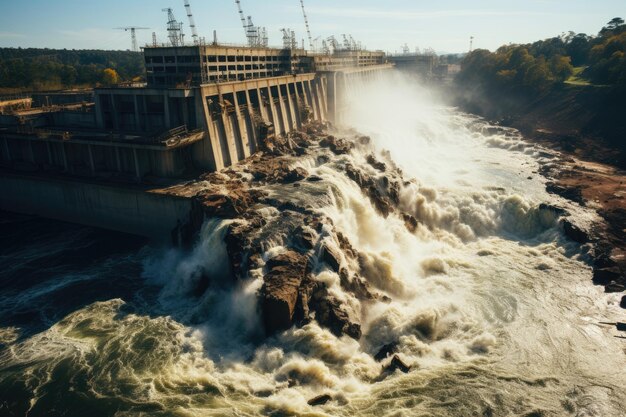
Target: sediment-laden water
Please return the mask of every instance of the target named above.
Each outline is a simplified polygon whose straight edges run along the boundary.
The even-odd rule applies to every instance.
[[[231,220],[207,220],[193,249],[150,247],[142,240],[119,234],[7,214],[2,214],[0,277],[0,415],[181,416],[315,415],[350,416],[623,416],[626,412],[626,347],[613,328],[599,323],[620,321],[619,299],[592,285],[584,248],[562,235],[554,205],[564,208],[578,224],[593,220],[593,213],[546,193],[537,167],[553,158],[550,153],[525,142],[516,131],[492,126],[480,119],[440,104],[434,95],[398,77],[364,89],[353,84],[345,124],[371,137],[372,143],[343,155],[293,157],[292,164],[321,179],[296,194],[291,185],[274,184],[265,191],[279,198],[299,199],[329,218],[359,253],[361,274],[386,300],[361,302],[343,291],[336,273],[320,264],[313,270],[315,280],[326,284],[328,291],[360,313],[362,335],[358,341],[348,336],[339,337],[314,322],[266,337],[256,296],[262,285],[262,274],[232,282],[223,237]],[[399,208],[419,221],[413,232],[395,213],[385,218],[343,169],[348,164],[369,169],[366,157],[372,152],[382,160],[395,161],[407,180],[399,191]],[[381,347],[392,342],[411,372],[380,376],[386,362],[373,359]],[[263,257],[266,261],[282,250],[280,237],[268,237]],[[308,399],[328,393],[333,399],[322,406],[307,406]],[[271,223],[280,213],[269,206],[258,210]],[[210,277],[210,282],[199,290],[200,277]]]

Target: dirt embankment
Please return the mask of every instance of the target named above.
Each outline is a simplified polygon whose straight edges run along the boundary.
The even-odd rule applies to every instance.
[[[592,242],[594,246],[593,262],[595,283],[604,286],[607,292],[623,292],[626,285],[626,87],[609,87],[562,85],[538,97],[499,95],[488,96],[471,91],[460,89],[456,93],[456,104],[467,111],[481,115],[495,122],[518,129],[529,139],[561,152],[562,157],[559,163],[542,167],[542,174],[548,179],[547,190],[596,210],[602,221],[589,231],[569,230],[570,237],[583,243]],[[622,300],[622,307],[626,309],[626,295]]]

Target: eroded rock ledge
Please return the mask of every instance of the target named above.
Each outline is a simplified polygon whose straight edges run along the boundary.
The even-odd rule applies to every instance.
[[[218,218],[232,220],[224,237],[233,284],[238,281],[262,277],[263,282],[259,294],[259,306],[266,333],[270,334],[314,320],[337,336],[346,335],[356,339],[361,338],[361,309],[334,294],[328,284],[314,279],[320,271],[327,270],[336,276],[344,293],[360,304],[375,301],[390,302],[389,296],[372,288],[361,275],[358,251],[352,246],[348,238],[335,228],[332,219],[323,214],[323,207],[328,204],[334,185],[327,179],[312,175],[297,162],[307,158],[315,161],[316,166],[330,164],[338,175],[345,175],[357,185],[384,217],[397,210],[402,174],[390,161],[383,161],[369,153],[363,168],[356,167],[346,155],[360,146],[366,155],[369,144],[369,137],[355,135],[339,138],[327,133],[327,125],[311,123],[304,132],[294,132],[286,136],[266,139],[255,154],[235,167],[219,172],[207,174],[187,187],[198,190],[193,197],[192,223],[187,229],[198,230],[205,219]],[[417,227],[417,220],[408,214],[398,213],[405,218],[408,229]]]

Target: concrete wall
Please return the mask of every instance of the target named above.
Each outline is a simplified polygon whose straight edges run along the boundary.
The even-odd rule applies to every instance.
[[[315,120],[326,120],[327,110],[325,87],[326,83],[324,76],[317,76],[311,73],[229,83],[209,84],[199,87],[196,95],[196,119],[202,122],[207,135],[203,141],[194,145],[192,155],[197,166],[209,170],[218,170],[236,163],[250,156],[258,147],[260,121],[274,124],[276,134],[285,134],[303,127],[302,112],[306,106],[310,109]]]
[[[178,224],[183,224],[187,222],[191,208],[191,200],[185,198],[170,196],[144,190],[76,181],[46,178],[41,176],[27,176],[3,173],[0,177],[0,210],[36,215],[59,220],[145,236],[159,241],[168,242],[172,241],[172,233]]]

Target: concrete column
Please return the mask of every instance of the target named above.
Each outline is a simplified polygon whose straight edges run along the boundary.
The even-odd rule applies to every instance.
[[[100,129],[104,129],[104,123],[102,111],[102,107],[100,99],[101,98],[100,94],[96,94],[95,97],[95,106],[96,126]]]
[[[268,98],[272,115],[272,118],[275,129],[275,134],[281,134],[285,132],[282,122],[282,116],[278,116],[278,108],[275,103],[271,88],[269,82],[267,82]]]
[[[225,141],[229,157],[223,159],[230,161],[230,164],[234,164],[239,160],[238,158],[233,128],[231,123],[230,118],[227,114],[225,103],[221,92],[219,92],[219,101],[221,105],[221,110],[220,114],[223,127],[225,133],[225,137],[221,138]]]
[[[169,96],[166,94],[164,94],[164,115],[165,125],[166,129],[172,129],[171,122],[170,112],[169,101]]]
[[[34,154],[32,146],[32,140],[28,139],[27,138],[28,146],[28,154],[30,161],[28,161],[34,164],[35,162]]]
[[[291,128],[290,117],[287,113],[280,86],[278,83],[277,88],[278,95],[279,101],[279,105],[281,112],[281,116],[283,121],[284,131],[286,133],[290,132],[292,130]]]
[[[318,84],[320,81],[320,79],[316,79],[311,82],[311,83],[313,99],[316,107],[318,111],[319,119],[320,120],[325,120],[324,114],[322,110],[320,91],[318,88]]]
[[[46,145],[48,157],[48,161],[50,166],[54,165],[53,164],[52,152],[50,142],[48,141],[46,141]]]
[[[219,137],[216,126],[209,111],[207,99],[204,92],[204,88],[200,88],[198,91],[199,98],[196,99],[202,102],[195,105],[198,112],[202,109],[202,114],[197,114],[197,118],[199,122],[204,121],[207,133],[208,131],[208,143],[203,143],[202,150],[204,155],[202,159],[205,164],[208,156],[209,164],[212,164],[215,171],[224,168],[224,162],[222,156],[219,139]],[[203,142],[207,141],[205,138]]]
[[[141,131],[141,124],[139,110],[138,99],[138,95],[135,94],[133,97],[134,97],[134,101],[135,119],[135,130],[137,131]]]
[[[257,86],[256,91],[259,103],[259,108],[261,119],[264,121],[269,122],[271,121],[269,116],[268,115],[268,111],[262,97],[261,93],[261,89]]]
[[[246,88],[245,92],[247,104],[247,120],[249,120],[249,127],[250,125],[249,133],[251,141],[250,151],[252,153],[256,150],[258,143],[258,139],[257,135],[258,131],[258,126],[256,126],[254,117],[254,109],[251,102],[249,90]],[[246,115],[243,116],[246,118]]]
[[[64,144],[63,142],[59,142],[61,150],[62,159],[64,168],[64,171],[68,172],[69,170],[68,162]]]
[[[119,152],[119,147],[115,146],[116,159],[117,167],[118,172],[122,173],[121,160]]]
[[[139,161],[136,148],[132,148],[133,152],[134,163],[135,169],[136,179],[139,183],[141,180],[141,173],[139,163]]]
[[[4,138],[3,141],[3,146],[7,162],[11,162],[11,155],[10,150],[8,144],[8,139]]]
[[[292,96],[289,88],[291,83],[288,82],[285,84],[287,96],[288,113],[290,116],[290,122],[291,120],[290,126],[291,130],[297,130],[298,128],[298,123],[296,117],[296,113],[295,109],[296,107],[293,101],[293,97]]]
[[[111,105],[112,113],[112,118],[114,130],[119,130],[119,119],[117,111],[117,107],[115,101],[115,96],[114,94],[110,94]]]
[[[321,88],[321,102],[322,104],[321,117],[324,121],[326,119],[328,110],[327,100],[328,100],[326,88],[325,79],[320,77],[319,84]]]
[[[295,92],[294,100],[294,104],[296,117],[297,127],[299,129],[301,128],[303,123],[302,124],[301,115],[302,113],[300,95],[298,89],[298,82],[293,82],[294,88],[294,94]]]
[[[239,136],[241,140],[240,144],[243,151],[244,158],[250,157],[250,146],[248,134],[247,127],[238,102],[238,97],[237,93],[233,88],[233,96],[236,115],[239,132]]]
[[[95,165],[93,157],[92,146],[93,145],[87,145],[88,150],[88,154],[90,167],[92,174],[95,174]]]
[[[306,96],[308,100],[308,104],[311,108],[313,112],[314,118],[316,120],[321,120],[317,106],[316,106],[313,98],[313,94],[311,86],[311,80],[307,80],[304,84],[305,96]]]

